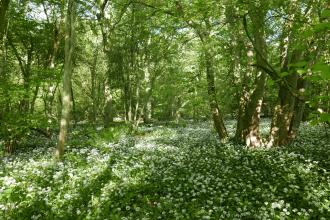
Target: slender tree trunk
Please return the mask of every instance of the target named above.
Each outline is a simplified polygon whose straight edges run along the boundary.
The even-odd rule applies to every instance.
[[[107,4],[111,1],[107,0],[98,1],[98,3],[100,12],[101,13],[97,14],[97,19],[99,23],[101,29],[103,44],[103,49],[104,53],[108,56],[108,71],[110,71],[111,67],[110,59],[111,51],[109,48],[108,38],[109,39],[111,33],[107,32],[105,26],[104,28],[105,20],[105,11]],[[109,127],[111,122],[113,122],[114,113],[113,104],[112,90],[109,75],[106,76],[106,77],[104,89],[105,103],[103,111],[104,116],[103,119],[104,127]]]
[[[227,131],[225,127],[222,114],[218,105],[218,102],[216,96],[215,79],[213,65],[213,59],[209,52],[205,47],[204,49],[204,54],[206,70],[207,80],[209,103],[211,111],[215,129],[216,130],[219,137],[222,141],[228,137]]]
[[[143,118],[143,122],[147,124],[150,123],[151,119],[151,111],[152,103],[151,105],[152,87],[153,87],[152,82],[152,77],[150,73],[150,53],[149,48],[151,44],[151,38],[149,35],[145,48],[145,55],[144,66],[145,64],[144,71],[144,89],[143,108],[143,114],[142,112]]]
[[[60,122],[60,130],[57,148],[55,154],[55,158],[59,159],[63,156],[64,152],[64,148],[67,136],[69,126],[70,118],[70,114],[72,106],[71,87],[71,78],[73,66],[74,37],[74,33],[75,17],[76,11],[75,0],[68,0],[68,5],[66,19],[65,42],[65,62],[63,82],[62,101],[62,114]]]
[[[30,113],[33,114],[34,112],[35,103],[37,99],[39,91],[40,86],[38,85],[40,84],[38,84],[35,89],[32,100],[30,106],[31,106],[30,109]]]
[[[59,22],[55,21],[53,37],[52,44],[48,53],[47,63],[46,61],[45,68],[48,69],[53,70],[55,67],[55,63],[60,44],[60,40],[62,35],[63,35],[63,31],[61,27],[64,22],[65,18],[65,13],[63,8],[61,8],[61,17]],[[51,118],[53,117],[53,102],[56,89],[59,83],[57,80],[51,80],[51,81],[44,90],[45,96],[44,100],[45,104],[45,107],[46,117]]]
[[[90,72],[91,74],[91,91],[92,105],[91,120],[94,125],[96,122],[96,116],[97,112],[96,107],[97,107],[96,92],[96,72],[98,56],[98,51],[97,48],[94,52],[94,54],[93,63],[92,63]]]
[[[111,122],[113,122],[113,100],[111,92],[109,79],[108,79],[105,84],[105,100],[104,117],[104,126],[105,128],[109,127]],[[106,77],[108,78],[108,76]]]
[[[124,97],[125,109],[125,113],[126,117],[125,118],[127,122],[131,122],[132,120],[132,102],[131,85],[131,77],[129,72],[127,72],[126,75],[124,83]]]
[[[76,111],[76,107],[75,98],[72,85],[72,81],[70,81],[71,83],[70,87],[71,93],[71,98],[72,106],[71,113],[74,124],[75,127],[76,125],[76,124],[78,121]]]
[[[7,80],[5,74],[6,59],[5,52],[5,43],[4,38],[6,31],[7,27],[6,16],[6,12],[7,12],[10,0],[3,0],[1,1],[0,10],[0,79],[4,81],[6,81]]]
[[[150,75],[149,68],[147,65],[144,72],[145,74],[144,80],[146,85],[145,88],[145,92],[144,109],[144,114],[143,112],[144,118],[144,123],[150,123],[152,115],[151,116],[152,108],[151,110],[152,106],[151,100],[152,96],[152,91],[153,83]]]
[[[139,82],[137,82],[135,94],[136,98],[135,96],[136,101],[135,103],[134,118],[134,122],[136,122],[140,117],[139,113],[140,99],[140,91]]]
[[[2,42],[6,27],[6,15],[10,1],[11,0],[1,0],[0,7],[0,42]]]

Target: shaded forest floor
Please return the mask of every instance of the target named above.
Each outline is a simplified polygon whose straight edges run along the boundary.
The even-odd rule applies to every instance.
[[[224,146],[219,146],[216,135],[210,131],[211,125],[207,123],[188,123],[177,125],[170,123],[141,128],[133,135],[129,135],[126,126],[119,126],[110,129],[96,131],[92,128],[85,126],[76,127],[72,132],[63,162],[55,165],[51,158],[56,141],[37,137],[26,140],[25,147],[12,156],[4,157],[0,160],[0,219],[243,219],[277,219],[281,218],[296,219],[330,219],[330,141],[326,128],[303,125],[300,137],[290,146],[284,148],[252,150],[229,142]],[[230,121],[226,124],[231,134],[234,132],[235,124]],[[269,129],[268,124],[264,122],[262,131],[266,134]]]

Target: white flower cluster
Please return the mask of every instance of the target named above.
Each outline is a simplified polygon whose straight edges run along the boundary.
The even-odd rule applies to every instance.
[[[327,218],[330,212],[329,203],[330,189],[329,160],[326,160],[330,152],[329,142],[323,141],[323,133],[315,128],[304,125],[301,135],[293,145],[285,149],[273,149],[251,150],[229,143],[219,147],[215,133],[210,132],[211,125],[206,122],[196,124],[188,124],[184,127],[170,128],[164,126],[142,127],[143,136],[136,137],[122,136],[119,141],[110,143],[105,139],[98,142],[78,145],[73,145],[68,148],[63,162],[53,164],[51,150],[42,150],[29,154],[3,158],[0,170],[0,219],[47,219],[50,215],[57,219],[183,219],[243,219],[247,218],[258,219],[294,219]],[[305,138],[319,134],[319,142],[314,138]],[[230,134],[235,127],[234,123],[230,122]],[[269,121],[262,125],[267,126]]]

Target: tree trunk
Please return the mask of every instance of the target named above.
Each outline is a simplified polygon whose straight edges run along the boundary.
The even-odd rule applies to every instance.
[[[147,62],[147,66],[145,68],[144,72],[145,90],[144,106],[143,109],[144,110],[143,114],[144,118],[143,116],[144,123],[150,123],[152,115],[151,114],[152,102],[151,104],[152,93],[152,89],[153,85],[152,81],[153,81],[150,75],[149,68],[149,62]]]
[[[247,146],[254,147],[258,147],[262,145],[262,141],[260,135],[259,126],[260,120],[260,116],[264,93],[265,87],[266,78],[266,74],[261,68],[256,68],[256,76],[254,84],[255,85],[252,90],[247,92],[250,93],[247,103],[241,103],[240,110],[240,114],[238,118],[238,124],[236,132],[236,139],[242,142],[245,142]],[[264,30],[264,21],[265,13],[260,10],[256,11],[253,8],[250,14],[253,26],[253,33],[254,43],[256,58],[256,62],[257,66],[265,66],[265,59],[267,59],[266,52],[266,46]],[[243,96],[246,96],[246,92],[243,91]],[[242,97],[241,100],[246,100],[246,97]]]
[[[109,48],[110,44],[109,45],[108,40],[110,37],[111,32],[108,33],[105,27],[104,28],[105,20],[104,22],[105,16],[105,12],[106,6],[109,2],[109,0],[101,0],[103,1],[98,1],[99,12],[97,15],[97,19],[99,23],[101,29],[103,45],[103,49],[104,53],[108,56],[108,71],[110,71],[111,67],[110,59],[111,51]],[[109,127],[111,122],[113,122],[114,113],[113,108],[113,99],[111,89],[111,85],[109,77],[111,76],[107,75],[106,78],[105,86],[104,87],[105,103],[103,111],[104,115],[103,119],[104,127]]]
[[[132,120],[132,102],[131,85],[131,77],[129,72],[127,72],[124,81],[124,95],[125,113],[125,119],[127,122],[131,122]]]
[[[222,116],[222,114],[218,105],[218,102],[216,96],[215,79],[213,65],[213,59],[209,52],[205,47],[204,50],[204,54],[206,70],[207,80],[208,93],[209,103],[211,111],[215,129],[221,141],[222,141],[228,137],[228,136],[224,123]]]
[[[65,18],[65,13],[63,8],[61,6],[61,17],[59,22],[56,21],[54,26],[54,30],[52,44],[49,50],[48,55],[47,61],[45,64],[45,68],[50,70],[54,70],[56,64],[55,63],[58,51],[59,50],[61,37],[63,36],[63,31],[61,27],[64,22]],[[57,80],[52,79],[50,83],[44,89],[44,93],[45,113],[47,118],[52,118],[53,116],[53,102],[55,93],[59,83]]]
[[[146,95],[144,107],[144,114],[143,112],[144,118],[144,123],[148,123],[147,124],[151,122],[152,116],[152,87],[151,85],[147,87],[145,93],[146,91]]]
[[[68,5],[66,19],[65,42],[65,62],[63,82],[62,101],[62,113],[60,123],[60,130],[57,147],[55,154],[55,158],[59,159],[63,156],[64,152],[64,148],[67,136],[69,126],[70,118],[70,114],[72,106],[71,87],[71,80],[73,61],[74,39],[74,28],[76,8],[75,4],[75,0],[69,0]]]
[[[286,87],[280,86],[278,97],[278,101],[274,111],[271,128],[270,139],[268,146],[276,146],[285,145],[289,143],[289,136],[291,121],[294,114],[295,98]],[[291,87],[295,90],[297,86],[297,82],[298,78],[297,74],[293,74],[288,77],[286,77],[287,81]]]
[[[290,136],[290,129],[294,113],[296,98],[292,93],[296,92],[298,80],[299,76],[291,66],[290,68],[290,64],[300,61],[303,53],[299,50],[292,50],[291,46],[293,43],[293,34],[290,29],[286,34],[283,34],[282,39],[281,45],[282,49],[281,54],[281,72],[286,72],[290,74],[282,78],[287,82],[290,89],[286,86],[280,85],[278,96],[278,100],[274,110],[273,115],[270,133],[270,138],[268,143],[268,147],[286,145],[291,141]],[[291,22],[288,23],[287,28],[291,26]]]
[[[294,110],[296,101],[296,97],[291,93],[296,92],[299,77],[297,73],[293,69],[289,67],[289,64],[299,62],[302,56],[302,51],[294,50],[290,55],[289,50],[289,44],[284,47],[286,51],[282,59],[282,72],[289,72],[290,74],[284,78],[291,89],[289,90],[287,86],[281,85],[279,89],[278,100],[274,110],[270,134],[270,138],[268,146],[275,146],[286,145],[291,141],[290,136],[290,130],[292,121],[294,114]],[[291,54],[291,59],[289,58]]]
[[[6,15],[8,8],[10,0],[3,0],[1,1],[0,10],[0,42],[2,42],[6,27]]]
[[[74,127],[75,127],[77,122],[78,122],[76,111],[76,106],[74,93],[73,92],[72,81],[70,81],[71,83],[70,87],[71,91],[71,100],[72,106],[71,113],[72,117],[70,118],[72,118],[74,123]]]
[[[301,100],[297,99],[295,103],[293,115],[290,126],[290,130],[289,133],[288,138],[290,141],[294,139],[297,135],[303,116],[306,104],[304,100]],[[298,80],[298,84],[297,89],[302,96],[304,92],[304,91],[308,89],[308,84],[309,84],[307,80],[300,77]]]
[[[5,52],[5,41],[3,40],[5,35],[7,25],[6,24],[6,12],[7,12],[10,0],[3,0],[1,1],[0,10],[0,79],[4,81],[7,80],[5,76],[6,57]]]
[[[285,72],[289,74],[283,78],[286,82],[287,86],[281,85],[279,89],[278,101],[273,114],[271,129],[270,134],[270,139],[268,145],[268,147],[286,145],[294,139],[297,133],[301,121],[304,114],[305,100],[301,100],[298,96],[303,97],[304,93],[308,86],[307,81],[297,74],[295,67],[293,67],[289,64],[294,64],[305,59],[310,60],[308,66],[311,67],[312,63],[318,59],[319,53],[319,47],[321,42],[316,42],[317,46],[305,44],[306,50],[299,48],[294,49],[296,36],[301,33],[295,33],[293,28],[292,28],[294,20],[298,17],[302,16],[300,6],[295,2],[294,2],[291,9],[293,13],[290,15],[288,20],[284,27],[281,43],[281,72]],[[311,11],[311,7],[307,7],[302,15],[307,17]],[[309,50],[314,47],[316,49]],[[311,60],[310,57],[314,57]]]
[[[139,109],[140,103],[140,88],[139,86],[140,82],[137,82],[135,94],[135,100],[136,98],[134,113],[134,122],[136,122],[140,117],[140,113]]]
[[[97,109],[96,111],[97,103],[98,103],[96,99],[96,72],[98,56],[98,49],[95,49],[94,54],[93,60],[90,71],[91,75],[91,89],[92,107],[91,117],[91,121],[95,126],[96,121]]]
[[[30,106],[31,106],[30,109],[30,113],[33,114],[34,112],[35,103],[37,99],[39,90],[39,86],[40,88],[39,84],[38,84],[35,89],[32,100]]]
[[[107,80],[105,86],[105,100],[104,117],[104,126],[105,128],[109,127],[111,122],[113,122],[113,100],[111,92],[110,85],[108,84],[110,84],[109,80]]]

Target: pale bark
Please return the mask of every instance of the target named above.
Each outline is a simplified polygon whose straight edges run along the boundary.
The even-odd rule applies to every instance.
[[[152,80],[150,77],[150,75],[148,67],[146,67],[145,74],[145,81],[146,85],[145,92],[144,108],[144,114],[143,112],[144,118],[144,123],[150,123],[152,116],[152,96],[152,89],[153,85]]]
[[[152,115],[151,113],[152,111],[152,105],[151,101],[152,97],[153,81],[153,78],[150,73],[149,67],[150,63],[149,60],[149,56],[148,49],[146,49],[146,57],[145,61],[146,65],[144,69],[144,82],[145,84],[143,110],[143,119],[144,123],[150,123]],[[151,41],[149,37],[148,43],[147,45],[149,46]]]
[[[66,19],[65,42],[65,62],[63,82],[62,101],[62,113],[60,123],[60,130],[57,147],[55,154],[55,158],[59,159],[63,156],[64,152],[64,148],[66,141],[69,126],[71,109],[72,109],[72,105],[71,78],[73,66],[74,37],[74,33],[75,29],[74,28],[76,11],[75,0],[69,0],[68,5]]]
[[[105,98],[104,116],[104,127],[109,127],[111,122],[113,122],[113,100],[111,92],[109,79],[107,79],[105,83],[105,92],[104,90]]]

